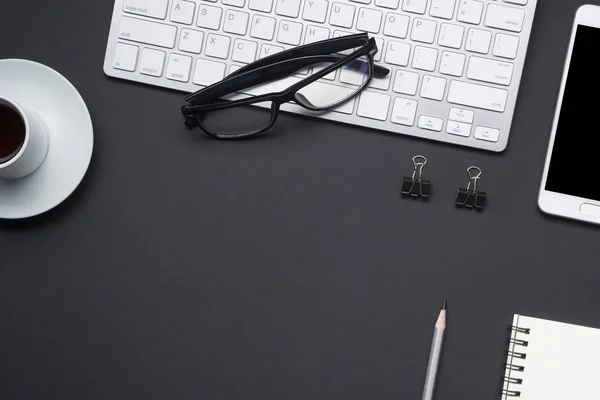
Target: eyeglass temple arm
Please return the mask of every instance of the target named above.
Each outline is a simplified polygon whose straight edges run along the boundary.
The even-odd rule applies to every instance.
[[[224,80],[186,97],[185,100],[190,105],[197,105],[211,103],[216,99],[229,94],[249,88],[265,84],[280,79],[286,78],[309,65],[331,60],[331,56],[312,56],[298,59],[291,59],[266,67],[251,70],[240,75],[229,74]]]
[[[267,68],[256,69],[241,75],[229,76],[222,81],[197,93],[186,98],[188,104],[193,105],[198,99],[202,98],[203,102],[211,102],[215,99],[247,88],[264,84],[280,79],[285,78],[302,69],[314,64],[330,62],[337,62],[347,56],[336,54],[324,56],[316,56],[304,57],[285,61]],[[383,66],[374,65],[373,77],[380,79],[385,78],[391,71]],[[344,67],[356,71],[361,71],[367,62],[360,60],[352,60]]]
[[[306,57],[327,55],[351,49],[358,47],[371,46],[376,48],[375,39],[369,39],[368,34],[364,33],[329,39],[307,45],[297,47],[277,53],[254,62],[228,75],[225,80],[217,83],[213,86],[219,85],[231,78],[268,67],[274,67],[281,63]],[[205,97],[206,91],[212,87],[210,86],[184,97],[186,102],[195,101],[200,95]]]
[[[365,45],[369,39],[368,34],[364,33],[357,34],[328,39],[321,41],[297,47],[277,53],[254,62],[234,72],[233,75],[237,75],[259,68],[291,59],[313,56],[336,53]]]

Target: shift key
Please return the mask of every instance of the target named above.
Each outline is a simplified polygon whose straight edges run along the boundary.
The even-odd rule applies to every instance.
[[[134,18],[122,17],[119,28],[119,38],[158,46],[168,48],[173,48],[175,43],[177,27]]]
[[[499,112],[505,112],[508,93],[506,90],[458,81],[452,81],[448,93],[448,102],[452,103]]]
[[[124,12],[153,18],[161,19],[165,20],[167,12],[168,0],[124,0],[123,9]]]

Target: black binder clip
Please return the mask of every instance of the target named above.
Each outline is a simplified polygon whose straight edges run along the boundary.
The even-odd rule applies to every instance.
[[[483,179],[482,176],[482,169],[472,166],[467,169],[467,173],[469,177],[469,181],[466,189],[460,188],[457,193],[456,202],[456,207],[463,207],[480,211],[484,209],[486,202],[487,196],[486,192],[478,190],[478,181]]]
[[[425,199],[428,199],[431,193],[432,185],[430,181],[422,180],[422,172],[424,167],[427,163],[427,160],[424,156],[418,155],[413,158],[414,170],[411,178],[407,177],[404,177],[402,185],[401,194],[404,196],[410,196],[414,198],[421,197]]]

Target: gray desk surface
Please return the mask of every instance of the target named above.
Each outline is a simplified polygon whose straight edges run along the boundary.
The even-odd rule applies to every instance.
[[[183,129],[179,110],[181,94],[106,78],[101,70],[113,2],[109,0],[87,2],[30,0],[3,5],[0,20],[0,57],[33,59],[55,68],[71,80],[87,101],[95,126],[95,152],[90,172],[74,196],[52,213],[25,223],[0,223],[0,399],[201,399],[206,400],[417,399],[422,390],[434,320],[445,295],[449,300],[449,328],[438,389],[438,399],[497,399],[502,370],[505,328],[518,313],[599,327],[600,231],[595,227],[546,217],[537,210],[536,197],[570,29],[579,0],[540,0],[508,151],[497,155],[288,115],[281,116],[277,132],[266,139],[237,143],[213,141]],[[483,168],[490,206],[483,214],[454,209],[455,189],[465,183],[464,169],[473,163]],[[428,176],[434,183],[435,194],[428,204],[400,199],[399,186],[415,153],[429,157]]]

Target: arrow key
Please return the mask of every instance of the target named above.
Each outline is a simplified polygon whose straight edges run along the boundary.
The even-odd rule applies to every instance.
[[[488,141],[493,142],[497,142],[499,138],[500,134],[500,132],[498,129],[480,126],[477,126],[475,130],[474,136],[476,139]]]
[[[443,123],[443,119],[438,118],[424,115],[421,115],[419,118],[418,125],[420,128],[428,130],[436,131],[438,132],[442,130]]]
[[[471,129],[472,125],[458,122],[450,121],[449,121],[447,125],[446,132],[450,134],[467,137],[470,136]]]

